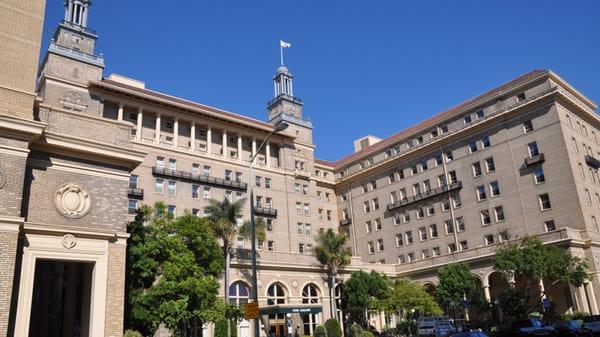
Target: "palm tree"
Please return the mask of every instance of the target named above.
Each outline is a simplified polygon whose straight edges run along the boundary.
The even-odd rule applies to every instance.
[[[316,245],[313,251],[317,259],[327,270],[327,274],[329,281],[329,290],[331,317],[336,319],[336,304],[334,300],[335,296],[336,277],[341,269],[349,264],[350,264],[351,250],[346,246],[347,236],[342,233],[335,233],[332,229],[328,229],[327,231],[319,233],[316,239]]]
[[[256,238],[258,242],[264,242],[266,239],[266,223],[264,219],[260,217],[255,217],[256,234]],[[246,221],[239,229],[238,234],[241,239],[251,240],[251,236],[252,226],[250,221]]]
[[[221,239],[223,243],[222,249],[225,259],[224,288],[225,301],[229,305],[229,278],[231,258],[233,251],[233,244],[237,238],[238,234],[238,228],[237,219],[240,218],[246,199],[242,198],[232,203],[228,198],[224,198],[223,201],[211,200],[205,210],[211,228],[215,235]],[[230,336],[230,325],[228,319],[228,336]]]

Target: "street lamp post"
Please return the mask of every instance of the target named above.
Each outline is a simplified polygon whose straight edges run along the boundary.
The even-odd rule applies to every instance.
[[[248,186],[249,188],[250,210],[251,238],[252,262],[252,296],[258,305],[258,288],[257,275],[256,242],[256,227],[254,218],[255,214],[254,200],[253,189],[254,185],[252,181],[252,175],[253,163],[257,155],[268,141],[274,133],[280,132],[289,127],[289,124],[279,121],[258,148],[255,153],[252,154],[249,165],[249,182]],[[259,315],[258,317],[254,319],[254,336],[259,337],[260,325]]]

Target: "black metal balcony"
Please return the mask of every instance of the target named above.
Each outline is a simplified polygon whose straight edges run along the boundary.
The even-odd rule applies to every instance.
[[[178,170],[169,170],[171,169],[157,167],[155,166],[152,170],[153,175],[176,178],[183,180],[202,183],[208,185],[227,188],[237,190],[245,191],[247,188],[247,184],[242,182],[220,178],[216,178],[208,175],[203,175],[186,172]]]
[[[283,99],[297,103],[302,104],[302,100],[301,99],[294,96],[289,95],[285,94],[279,94],[278,96],[270,100],[267,105],[270,106],[279,100]]]
[[[261,204],[257,204],[254,208],[254,210],[255,214],[264,216],[273,217],[277,217],[277,209],[275,209],[269,206],[265,207],[264,208]]]
[[[585,160],[586,164],[593,168],[597,169],[600,168],[600,160],[599,160],[594,157],[590,155],[585,155]]]
[[[543,153],[541,153],[537,155],[532,157],[525,158],[524,162],[525,164],[525,166],[530,166],[545,162],[545,158]]]
[[[130,186],[128,189],[128,196],[132,198],[136,198],[143,199],[144,195],[144,191],[143,189]]]
[[[399,208],[421,201],[434,197],[444,193],[462,188],[462,182],[458,181],[449,185],[445,185],[425,192],[420,193],[414,196],[408,197],[406,198],[387,205],[387,210],[390,211]]]
[[[351,218],[344,218],[346,219],[341,219],[340,222],[340,226],[345,226],[350,225],[352,221]]]

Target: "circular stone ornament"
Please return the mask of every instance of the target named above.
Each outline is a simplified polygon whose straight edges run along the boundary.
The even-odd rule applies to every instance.
[[[78,185],[69,183],[64,185],[57,190],[55,197],[55,204],[59,212],[65,217],[74,219],[83,217],[91,210],[91,202],[89,194],[84,189]]]
[[[70,249],[76,246],[77,242],[75,237],[71,234],[67,234],[63,236],[61,243],[64,248],[69,249]]]

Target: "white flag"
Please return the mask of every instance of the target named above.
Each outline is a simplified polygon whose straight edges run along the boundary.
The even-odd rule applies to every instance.
[[[291,47],[291,43],[286,42],[282,40],[280,40],[280,47],[283,48],[289,48]]]

